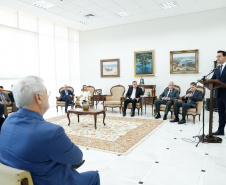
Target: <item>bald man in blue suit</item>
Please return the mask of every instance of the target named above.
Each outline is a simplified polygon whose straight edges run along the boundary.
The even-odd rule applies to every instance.
[[[14,85],[13,92],[17,107],[19,107],[19,111],[9,116],[4,123],[0,135],[0,162],[9,166],[20,169],[30,171],[34,184],[35,185],[100,185],[100,180],[98,172],[94,171],[90,171],[82,173],[78,173],[73,167],[73,166],[82,162],[83,154],[79,147],[72,143],[61,126],[45,121],[43,116],[49,107],[47,91],[42,81],[39,77],[29,76]]]

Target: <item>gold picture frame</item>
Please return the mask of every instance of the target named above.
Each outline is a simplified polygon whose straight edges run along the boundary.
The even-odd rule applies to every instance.
[[[170,51],[170,74],[185,74],[198,73],[198,58],[199,50],[197,49],[195,50],[190,50],[174,51]]]
[[[134,76],[137,77],[154,76],[155,76],[155,50],[146,50],[144,51],[134,51]]]
[[[101,77],[120,77],[120,59],[103,59],[105,60],[100,60],[100,67],[101,73]]]

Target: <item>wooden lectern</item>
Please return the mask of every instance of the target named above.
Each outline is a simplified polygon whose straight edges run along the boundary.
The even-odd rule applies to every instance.
[[[205,82],[204,86],[208,89],[210,90],[210,104],[209,121],[209,135],[205,136],[204,141],[204,142],[213,143],[221,143],[222,141],[222,139],[218,137],[213,136],[212,131],[213,114],[213,91],[218,88],[226,88],[226,84],[225,84],[222,82],[218,80],[214,79],[215,80],[209,80],[205,81]],[[203,81],[201,81],[199,82],[203,84]]]

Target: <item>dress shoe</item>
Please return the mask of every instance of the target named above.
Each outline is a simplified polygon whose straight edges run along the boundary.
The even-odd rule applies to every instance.
[[[165,114],[163,118],[163,120],[167,120],[167,115]]]
[[[211,133],[214,135],[224,135],[224,132],[220,132],[217,130],[218,131]]]
[[[185,119],[181,119],[178,124],[182,124],[186,123],[186,120]]]
[[[72,165],[72,167],[76,169],[83,165],[83,164],[85,161],[86,160],[82,160],[82,162],[78,164]]]
[[[176,118],[176,117],[172,120],[169,121],[171,122],[179,122],[179,118]]]
[[[131,117],[134,117],[135,115],[134,111],[133,113],[132,111]]]
[[[72,103],[72,106],[75,106],[75,103]]]
[[[126,112],[123,112],[123,117],[127,116],[126,115]]]
[[[157,113],[156,117],[155,115],[155,119],[161,118],[161,117],[160,113]]]
[[[66,113],[68,113],[66,109],[65,112]]]

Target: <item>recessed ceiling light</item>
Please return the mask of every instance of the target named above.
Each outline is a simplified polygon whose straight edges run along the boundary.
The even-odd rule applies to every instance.
[[[169,1],[171,2],[161,3],[159,4],[162,9],[167,9],[174,8],[178,7],[178,5],[176,1]]]
[[[119,12],[115,13],[117,16],[122,17],[129,16],[128,12]]]
[[[87,20],[81,20],[80,23],[85,24],[85,25],[95,23],[93,21]]]
[[[45,1],[39,1],[32,4],[33,5],[40,8],[45,9],[50,8],[54,6],[56,6],[52,4]]]

